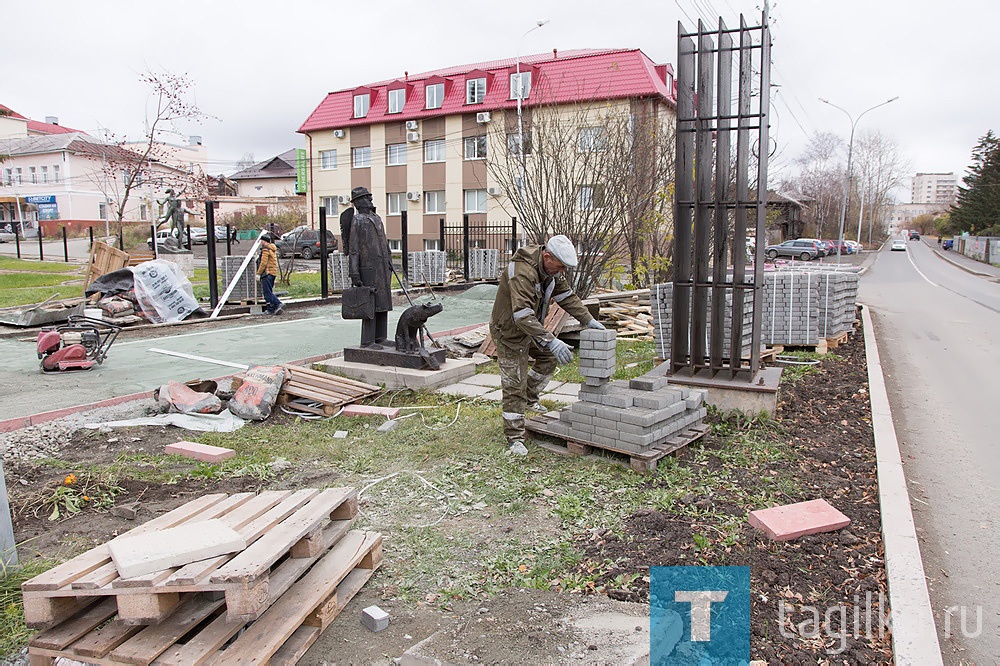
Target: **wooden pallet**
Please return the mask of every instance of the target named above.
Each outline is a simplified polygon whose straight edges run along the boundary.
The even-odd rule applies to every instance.
[[[284,593],[272,601],[256,622],[229,619],[223,601],[210,593],[200,593],[189,597],[161,622],[153,625],[135,625],[122,621],[111,598],[100,601],[58,625],[36,635],[29,644],[29,658],[32,665],[52,664],[61,657],[102,665],[157,664],[184,666],[207,663],[218,664],[295,664],[380,566],[382,537],[377,533],[355,530],[347,533]]]
[[[811,351],[821,355],[828,353],[829,350],[834,349],[840,345],[846,343],[848,336],[848,331],[835,336],[824,338],[820,338],[816,344],[774,344],[768,350],[773,350],[775,354],[780,354],[792,350],[800,350]]]
[[[96,241],[92,244],[88,266],[87,273],[84,279],[84,291],[96,278],[129,265],[129,254],[102,242]]]
[[[324,490],[312,489],[250,493],[206,495],[123,534],[116,539],[211,519],[219,519],[243,536],[248,545],[243,551],[131,578],[121,579],[105,543],[21,584],[27,626],[44,629],[72,617],[84,608],[110,597],[122,625],[156,624],[171,615],[191,596],[208,592],[223,596],[227,618],[245,622],[259,617],[263,611],[350,529],[357,514],[357,494],[354,488],[336,488]]]
[[[285,364],[281,366],[289,373],[279,395],[279,404],[286,404],[290,398],[305,398],[321,404],[321,408],[308,408],[297,405],[295,409],[302,409],[320,415],[331,416],[342,406],[375,394],[381,391],[381,387],[305,367]]]
[[[550,427],[552,423],[558,421],[557,417],[551,416],[549,412],[525,421],[525,429],[564,441],[564,446],[538,441],[543,447],[566,455],[585,456],[592,454],[595,450],[608,451],[628,458],[630,467],[636,472],[650,472],[656,469],[658,461],[667,455],[699,439],[710,430],[710,426],[704,423],[689,427],[642,453],[638,453],[577,438],[568,438]]]

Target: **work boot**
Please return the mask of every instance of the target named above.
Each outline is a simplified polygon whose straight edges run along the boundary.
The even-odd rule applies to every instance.
[[[522,440],[516,440],[508,443],[508,449],[510,454],[517,456],[526,456],[528,452]]]
[[[541,413],[545,413],[549,411],[548,409],[539,402],[537,400],[531,404],[527,405],[526,410]]]
[[[282,304],[277,307],[273,313],[275,315],[279,315],[283,313],[284,309],[284,305]]]

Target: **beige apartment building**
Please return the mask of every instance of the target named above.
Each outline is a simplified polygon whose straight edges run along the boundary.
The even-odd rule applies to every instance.
[[[957,196],[958,184],[957,178],[953,172],[946,173],[916,173],[912,180],[911,197],[911,204],[935,204],[947,208],[954,204]]]
[[[303,168],[308,183],[309,223],[317,227],[319,206],[326,206],[331,231],[340,231],[334,219],[349,205],[349,195],[353,187],[364,186],[371,190],[393,251],[401,249],[401,212],[407,212],[409,250],[440,249],[438,241],[441,219],[454,226],[467,215],[471,223],[508,224],[518,213],[509,196],[512,184],[498,180],[497,161],[516,165],[521,159],[521,174],[531,174],[531,143],[532,117],[558,118],[554,125],[572,126],[567,134],[567,150],[582,152],[607,150],[607,140],[599,119],[610,114],[651,114],[672,124],[676,99],[672,66],[656,64],[638,49],[557,52],[453,67],[330,92],[297,131],[306,136],[307,161]],[[580,207],[599,207],[606,204],[602,183],[582,176],[576,194]]]

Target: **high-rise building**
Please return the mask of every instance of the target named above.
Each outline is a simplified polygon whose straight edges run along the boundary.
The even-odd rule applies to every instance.
[[[953,172],[946,173],[918,173],[913,177],[911,203],[918,204],[937,204],[949,206],[955,202],[957,194],[957,180]]]

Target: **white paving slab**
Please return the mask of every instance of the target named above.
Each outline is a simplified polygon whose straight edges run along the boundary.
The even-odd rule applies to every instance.
[[[573,382],[565,382],[567,383],[562,383],[557,387],[553,389],[547,387],[546,391],[558,394],[575,396],[581,391],[581,384]]]
[[[490,387],[473,385],[462,383],[456,383],[440,388],[439,392],[451,395],[456,395],[470,397],[477,397],[482,395],[491,391]]]
[[[480,386],[492,387],[497,388],[501,386],[501,379],[499,375],[487,373],[473,375],[461,381],[461,383]]]
[[[502,391],[498,389],[482,395],[481,398],[485,400],[498,401],[502,401]]]

